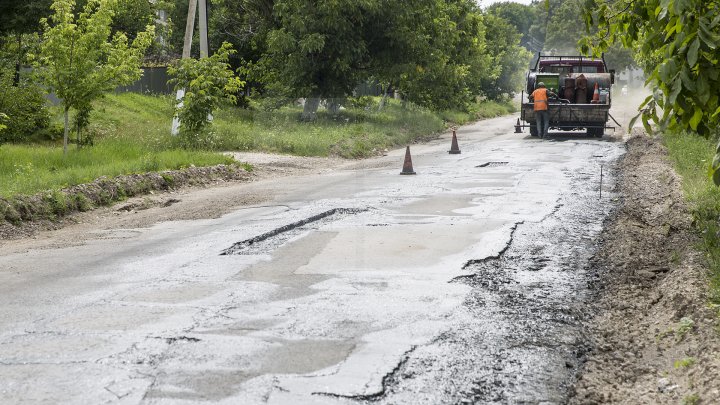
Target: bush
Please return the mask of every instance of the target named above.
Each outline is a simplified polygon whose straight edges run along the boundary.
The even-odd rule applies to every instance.
[[[50,117],[47,106],[47,101],[41,88],[24,80],[19,86],[12,86],[12,77],[4,73],[0,77],[0,111],[7,115],[7,119],[3,123],[7,128],[0,132],[0,143],[24,141],[37,131],[43,130],[50,125]]]
[[[375,98],[371,96],[359,96],[361,97],[349,98],[348,100],[351,107],[358,109],[368,110],[377,109],[379,104],[377,103]]]
[[[188,150],[216,150],[219,141],[216,131],[206,129],[208,128],[204,128],[198,131],[190,131],[188,130],[182,131],[172,139],[171,145],[176,148],[180,148]],[[150,163],[143,161],[143,171],[157,171],[159,167],[149,166]]]
[[[62,124],[51,124],[35,132],[32,137],[32,140],[37,141],[54,141],[61,140],[64,135],[64,128]]]
[[[168,73],[171,78],[168,83],[173,84],[176,91],[181,89],[185,91],[182,101],[176,108],[176,114],[180,121],[180,132],[190,134],[191,144],[197,143],[192,138],[202,135],[203,130],[212,122],[208,119],[224,100],[235,102],[237,93],[244,84],[232,71],[228,62],[229,56],[235,52],[230,44],[226,42],[212,56],[199,59],[182,59],[168,69]]]

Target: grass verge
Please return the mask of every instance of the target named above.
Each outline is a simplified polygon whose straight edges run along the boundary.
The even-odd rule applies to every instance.
[[[678,134],[665,134],[662,138],[676,169],[682,180],[684,194],[690,204],[695,226],[702,240],[700,248],[705,255],[710,269],[711,295],[713,304],[720,304],[720,188],[714,185],[708,174],[708,168],[713,158],[715,146],[715,141],[709,140],[696,135],[682,133]]]
[[[0,149],[0,197],[9,197],[19,194],[31,194],[47,190],[56,190],[79,184],[88,183],[102,176],[112,177],[126,174],[175,170],[193,166],[206,166],[232,163],[232,159],[216,153],[175,149],[160,151],[154,151],[140,144],[134,144],[117,140],[106,140],[94,146],[77,150],[72,147],[65,158],[61,148],[35,145],[3,145]]]
[[[434,112],[417,106],[403,105],[397,100],[389,100],[382,111],[378,111],[379,98],[367,98],[360,106],[347,108],[334,115],[322,110],[318,112],[316,120],[312,122],[302,122],[298,120],[302,109],[298,106],[286,107],[273,111],[226,109],[220,112],[214,126],[215,136],[204,147],[220,150],[258,151],[305,156],[324,156],[335,155],[347,158],[359,158],[372,156],[376,151],[432,138],[451,125],[460,125],[479,119],[499,116],[514,112],[512,103],[483,102],[472,106],[469,112],[453,111]]]
[[[478,119],[504,115],[514,111],[511,103],[484,102],[473,105],[469,112],[447,111],[438,113],[412,105],[403,105],[397,100],[389,100],[382,111],[378,110],[379,98],[366,97],[351,102],[346,109],[332,115],[321,108],[313,122],[300,122],[301,106],[295,105],[268,112],[258,108],[246,109],[226,107],[217,112],[211,129],[197,138],[172,137],[169,133],[174,101],[172,97],[127,93],[109,95],[95,104],[85,138],[92,140],[93,145],[80,148],[71,145],[68,155],[64,157],[59,139],[29,144],[7,144],[0,146],[0,197],[6,217],[13,221],[31,219],[35,216],[56,217],[68,212],[87,209],[83,196],[78,200],[62,195],[68,188],[90,183],[101,177],[110,178],[188,168],[234,164],[233,160],[218,151],[257,151],[305,156],[322,156],[335,155],[348,158],[359,158],[374,155],[380,150],[432,138],[449,126],[460,125]],[[92,207],[141,193],[144,188],[108,185],[112,188],[119,188],[120,193],[112,194],[110,200],[88,196]],[[56,110],[56,121],[60,121],[60,111]],[[31,205],[37,208],[25,210]]]
[[[14,224],[41,219],[55,219],[77,211],[85,211],[135,196],[147,194],[155,190],[166,190],[189,185],[203,185],[222,180],[247,180],[249,176],[248,168],[235,165],[216,165],[209,167],[193,167],[181,170],[156,172],[118,176],[111,178],[103,176],[89,183],[77,185],[60,190],[52,190],[31,195],[16,195],[7,199],[0,197],[0,225],[3,220]]]

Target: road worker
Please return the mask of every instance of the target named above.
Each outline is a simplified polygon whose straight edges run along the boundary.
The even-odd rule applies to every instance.
[[[549,127],[549,123],[548,100],[549,96],[556,96],[556,94],[548,90],[543,82],[539,82],[535,91],[530,95],[530,99],[533,103],[538,135],[541,138],[546,137]]]

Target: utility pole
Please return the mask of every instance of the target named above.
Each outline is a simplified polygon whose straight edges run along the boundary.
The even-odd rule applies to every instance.
[[[191,48],[194,31],[195,16],[199,10],[200,47],[200,57],[209,57],[207,34],[208,36],[207,24],[207,13],[206,0],[189,0],[189,4],[184,39],[182,59],[191,58]],[[177,116],[174,116],[171,131],[173,137],[179,133],[180,122]],[[176,95],[176,101],[181,106],[185,91],[181,88]]]
[[[190,58],[192,41],[193,36],[194,32],[194,25],[196,13],[197,5],[197,0],[189,0],[188,14],[187,17],[182,56],[183,59]]]
[[[207,13],[206,0],[199,0],[199,9],[200,49],[200,56],[201,58],[209,56],[208,49],[208,40],[207,17]]]

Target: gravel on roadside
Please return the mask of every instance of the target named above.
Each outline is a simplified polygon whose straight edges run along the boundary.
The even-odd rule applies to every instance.
[[[720,403],[720,334],[718,330],[718,310],[711,308],[708,299],[708,282],[702,254],[696,250],[697,240],[692,227],[692,219],[682,194],[680,178],[674,171],[660,140],[646,136],[634,136],[627,141],[627,153],[621,165],[620,191],[624,202],[604,230],[599,252],[594,259],[600,286],[596,314],[589,329],[593,350],[589,354],[575,386],[570,404],[702,404]]]

